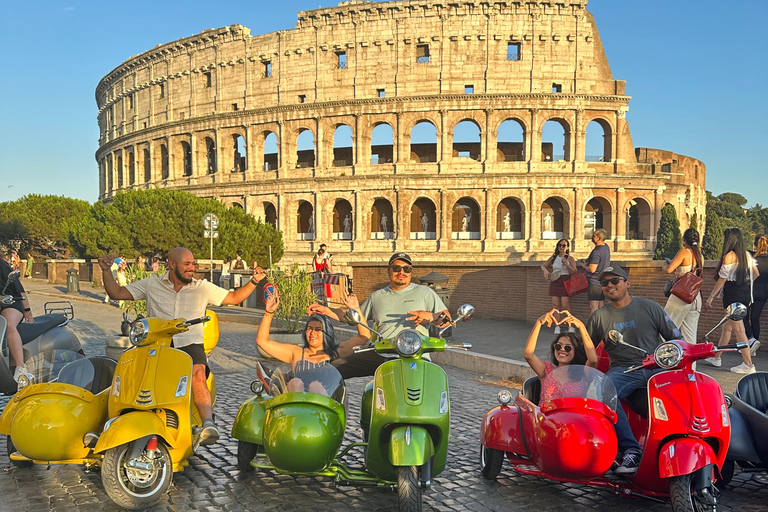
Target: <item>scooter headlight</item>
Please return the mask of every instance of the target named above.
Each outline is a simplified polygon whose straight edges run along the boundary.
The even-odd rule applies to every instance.
[[[35,380],[33,375],[29,373],[20,373],[17,384],[17,389],[20,390],[25,387],[34,384]]]
[[[656,364],[660,367],[666,369],[670,369],[675,367],[679,364],[683,357],[683,349],[676,341],[672,341],[661,344],[657,347],[654,353]]]
[[[498,395],[498,400],[501,405],[508,405],[512,400],[512,395],[510,391],[506,390],[501,390]]]
[[[414,330],[403,330],[395,338],[395,346],[398,353],[403,356],[412,356],[419,352],[422,346],[422,339],[420,334]]]
[[[129,333],[129,339],[133,345],[138,346],[146,337],[149,331],[149,325],[147,320],[143,318],[135,320],[131,327]]]

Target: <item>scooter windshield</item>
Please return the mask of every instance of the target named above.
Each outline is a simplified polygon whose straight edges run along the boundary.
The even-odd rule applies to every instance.
[[[93,363],[79,353],[63,350],[41,352],[27,360],[25,364],[29,373],[33,375],[34,383],[55,382],[70,384],[87,389],[93,381],[95,374]]]
[[[344,404],[345,390],[344,381],[337,369],[327,362],[317,364],[312,364],[308,367],[301,367],[297,365],[295,369],[286,364],[280,366],[271,374],[270,395],[275,396],[283,393],[300,392],[315,393],[330,397],[340,404]]]
[[[616,388],[611,380],[602,372],[592,367],[583,365],[566,365],[568,366],[557,367],[542,380],[541,399],[540,403],[560,398],[585,398],[600,401],[615,412],[618,402]]]

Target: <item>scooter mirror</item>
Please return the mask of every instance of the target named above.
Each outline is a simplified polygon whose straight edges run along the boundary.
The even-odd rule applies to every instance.
[[[623,342],[623,337],[622,333],[616,330],[610,330],[607,336],[607,340],[614,344],[619,344]]]
[[[20,278],[21,273],[20,270],[15,270],[11,272],[8,275],[5,286],[0,294],[4,295],[6,290],[10,284],[16,281]]]
[[[456,320],[468,321],[472,319],[474,314],[475,310],[473,306],[469,304],[464,304],[457,309],[457,316]]]
[[[740,303],[733,303],[728,306],[727,311],[727,315],[730,320],[741,320],[746,316],[747,312],[747,308],[744,304]]]
[[[347,309],[342,317],[342,321],[348,325],[355,326],[362,323],[362,319],[358,311],[351,309]]]

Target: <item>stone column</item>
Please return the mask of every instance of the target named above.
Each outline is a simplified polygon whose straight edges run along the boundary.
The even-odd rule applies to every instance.
[[[216,155],[215,164],[215,173],[218,177],[217,176],[217,181],[221,181],[223,178],[225,156],[221,146],[221,138],[219,130],[214,130],[214,136],[213,136]]]
[[[286,143],[287,129],[284,121],[280,120],[277,122],[278,126],[277,136],[278,138],[277,144],[278,156],[278,169],[277,176],[285,178],[287,174],[286,170],[290,159],[287,153],[288,149]]]
[[[483,139],[483,146],[481,149],[482,153],[481,160],[484,164],[484,172],[487,172],[487,165],[494,163],[497,161],[495,148],[492,148],[492,141],[491,137],[492,127],[491,129],[492,121],[493,109],[485,109],[486,122],[485,125],[485,136]]]
[[[360,124],[359,114],[353,114],[354,121],[353,144],[353,151],[352,174],[353,176],[355,173],[355,169],[359,162],[361,157],[364,153],[360,146],[364,142],[364,138],[360,134]]]
[[[255,129],[254,125],[250,125],[245,128],[244,141],[246,152],[246,164],[247,168],[245,172],[245,179],[248,181],[255,179],[258,168],[258,157],[257,155],[258,151],[255,151],[256,144]]]
[[[649,222],[651,230],[648,240],[653,240],[657,234],[661,216],[661,210],[665,204],[663,194],[667,188],[663,186],[654,191],[654,207],[650,214],[650,222]],[[678,216],[680,210],[678,205],[676,209]]]
[[[573,160],[579,162],[585,162],[586,158],[586,135],[585,114],[585,110],[581,108],[575,110],[574,140],[572,146],[574,149],[572,156]]]
[[[197,165],[197,137],[193,132],[190,136],[190,157],[191,173],[191,177],[195,178],[199,175]]]
[[[527,225],[527,232],[527,251],[532,251],[532,245],[541,240],[540,212],[538,202],[537,186],[534,185],[529,188],[529,194],[528,207],[526,211]]]
[[[625,199],[625,188],[616,188],[616,210],[614,218],[615,233],[614,246],[613,251],[620,251],[619,243],[626,240],[626,234],[628,218],[627,213],[628,212],[624,205]]]
[[[446,126],[446,122],[447,110],[439,110],[440,118],[440,132],[436,140],[437,146],[436,150],[437,154],[438,166],[438,172],[442,172],[442,167],[447,159],[445,153]]]
[[[538,127],[538,109],[532,108],[534,109],[530,109],[530,123],[526,137],[528,143],[526,148],[527,156],[526,160],[529,162],[529,172],[535,166],[532,165],[541,161],[541,133]]]
[[[573,227],[571,234],[571,246],[575,251],[577,243],[581,243],[584,239],[584,225],[583,216],[584,212],[583,201],[581,197],[581,187],[573,187],[572,225]]]
[[[326,167],[324,159],[325,157],[325,150],[323,136],[324,131],[322,126],[323,118],[319,116],[316,119],[316,131],[314,140],[315,146],[315,161],[314,166],[315,170],[314,175],[317,175],[317,171]]]
[[[489,228],[491,220],[490,203],[490,198],[491,190],[488,188],[483,189],[484,195],[484,210],[481,214],[483,219],[481,236],[482,244],[482,251],[487,251],[489,240],[494,239],[489,236]]]

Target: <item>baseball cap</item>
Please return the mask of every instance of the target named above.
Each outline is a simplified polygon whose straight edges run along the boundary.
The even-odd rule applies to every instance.
[[[119,258],[115,258],[114,263],[114,264],[118,265],[122,264],[123,260],[122,259],[118,257]]]
[[[607,266],[597,277],[598,281],[603,280],[607,276],[613,275],[614,276],[620,277],[626,280],[628,279],[628,275],[621,267],[617,266]]]
[[[407,254],[402,252],[398,253],[395,253],[389,260],[389,261],[388,265],[392,265],[394,261],[399,260],[404,262],[408,264],[409,265],[413,265],[411,257]]]

